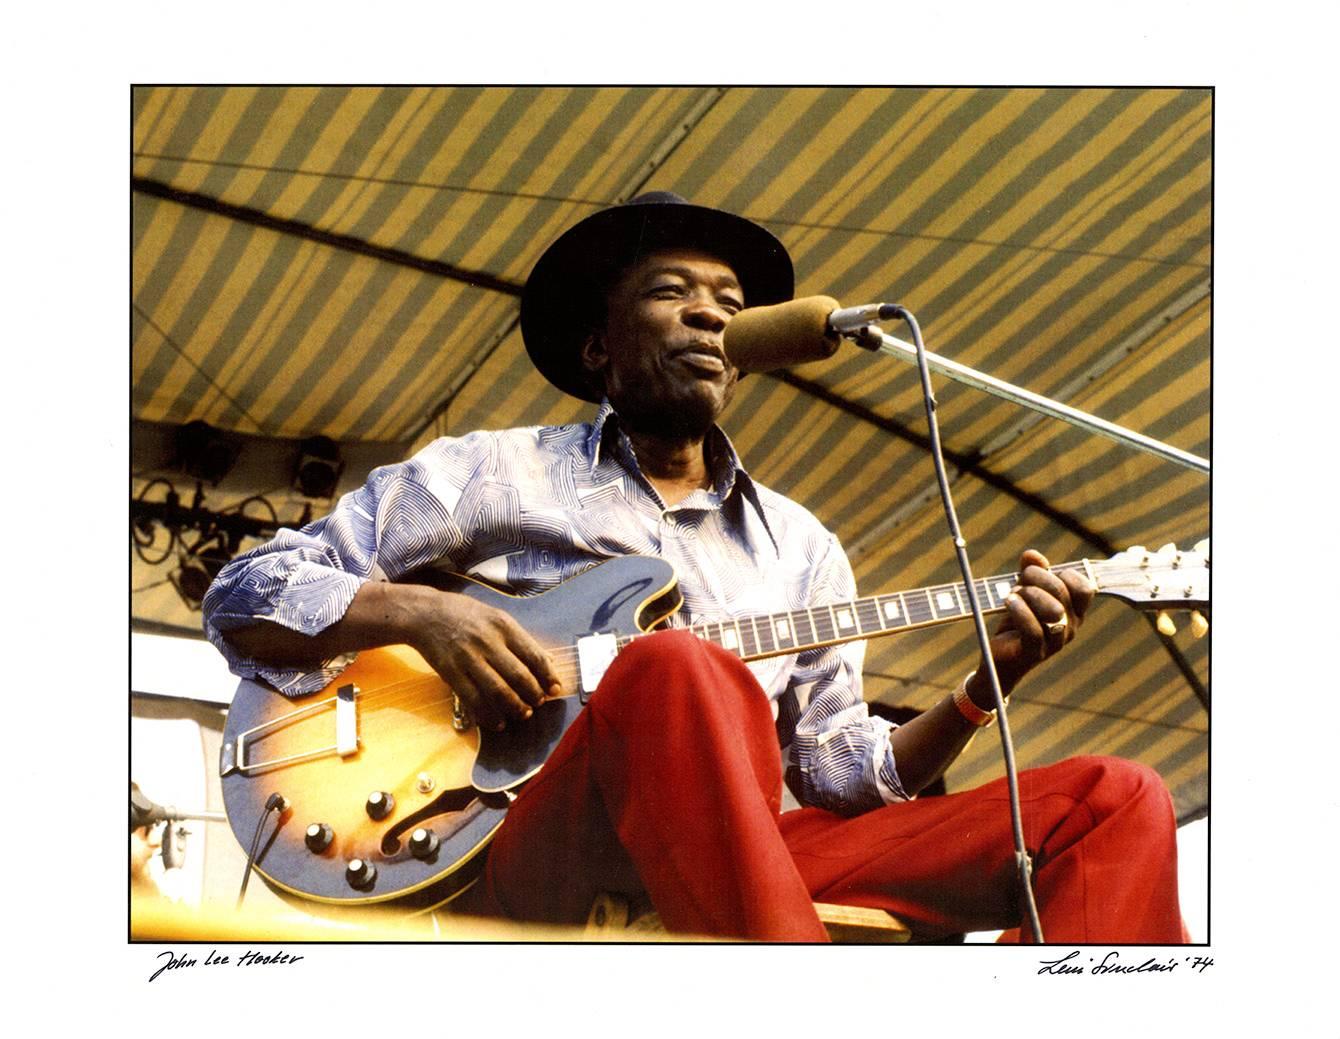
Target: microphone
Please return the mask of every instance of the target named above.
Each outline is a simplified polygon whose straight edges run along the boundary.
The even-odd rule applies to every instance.
[[[176,819],[175,810],[161,806],[145,796],[133,780],[130,784],[130,831],[153,825],[160,821]]]
[[[841,335],[855,332],[876,321],[896,317],[897,308],[889,304],[873,304],[841,309],[837,300],[827,296],[812,296],[773,305],[745,309],[732,317],[723,334],[724,349],[731,364],[744,372],[760,372],[831,357],[839,345]]]

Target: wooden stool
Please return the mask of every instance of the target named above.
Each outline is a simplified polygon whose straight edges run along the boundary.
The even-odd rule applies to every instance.
[[[815,909],[832,942],[858,944],[898,944],[910,942],[911,930],[901,921],[884,910],[815,902]],[[583,936],[591,940],[619,940],[630,941],[663,939],[667,933],[657,913],[648,906],[631,908],[628,900],[622,896],[605,893],[596,898],[589,915]]]

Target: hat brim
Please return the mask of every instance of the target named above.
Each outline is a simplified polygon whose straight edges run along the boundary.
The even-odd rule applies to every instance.
[[[603,309],[603,294],[614,276],[650,252],[671,247],[695,248],[719,258],[730,266],[740,281],[746,306],[770,305],[792,299],[795,276],[790,258],[781,242],[762,226],[736,215],[686,202],[629,203],[599,211],[566,231],[542,255],[529,276],[522,296],[521,327],[525,347],[538,370],[556,387],[579,398],[597,403],[602,395],[588,380],[578,352]]]

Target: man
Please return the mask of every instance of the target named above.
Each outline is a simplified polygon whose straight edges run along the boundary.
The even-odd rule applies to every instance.
[[[416,647],[482,726],[522,725],[544,698],[567,693],[545,649],[506,615],[472,600],[395,579],[427,564],[468,572],[524,594],[545,590],[601,560],[633,553],[661,555],[676,567],[685,604],[670,626],[844,601],[855,594],[852,572],[835,538],[803,508],[753,482],[716,424],[739,378],[722,351],[722,331],[738,310],[791,298],[792,261],[770,232],[744,219],[654,192],[593,215],[566,232],[538,261],[522,298],[522,334],[536,366],[558,387],[601,406],[592,422],[567,427],[479,433],[436,441],[407,463],[378,470],[327,518],[240,558],[222,572],[205,601],[205,629],[237,670],[295,694],[323,687],[353,651],[400,642]],[[1003,780],[965,794],[913,801],[994,715],[982,668],[918,718],[897,728],[869,715],[859,693],[863,644],[832,646],[750,664],[680,629],[639,638],[613,661],[589,703],[537,776],[521,791],[492,844],[478,895],[488,910],[523,919],[578,923],[599,892],[646,893],[671,931],[772,940],[824,940],[813,899],[887,908],[927,936],[1019,925],[1009,815]],[[1168,794],[1152,771],[1126,762],[1091,757],[1023,774],[1023,812],[1044,934],[1051,941],[1169,942],[1183,939],[1176,897],[1174,826]],[[1006,695],[1026,672],[1074,638],[1094,593],[1082,576],[1051,574],[1041,554],[1029,551],[990,648]],[[780,814],[784,756],[786,782],[805,808]]]

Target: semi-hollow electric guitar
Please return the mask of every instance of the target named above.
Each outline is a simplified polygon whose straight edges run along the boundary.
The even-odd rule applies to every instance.
[[[293,699],[254,682],[242,681],[229,710],[221,750],[222,789],[230,825],[245,848],[257,844],[255,866],[277,890],[317,902],[344,905],[390,902],[423,908],[450,900],[470,885],[483,861],[482,851],[504,818],[513,790],[535,774],[581,710],[617,651],[669,618],[682,604],[672,567],[656,557],[632,556],[608,560],[540,595],[519,599],[463,577],[453,589],[508,612],[550,652],[568,695],[547,701],[526,721],[497,732],[458,727],[451,691],[414,650],[401,646],[363,652],[329,688]],[[695,624],[691,631],[748,661],[944,623],[972,615],[962,582],[786,612]],[[1204,609],[1210,603],[1208,542],[1191,551],[1130,549],[1107,560],[1060,564],[1051,570],[1080,569],[1102,594],[1115,595],[1141,609]],[[977,579],[974,589],[983,612],[999,612],[1018,574]],[[283,798],[277,824],[268,820]]]

